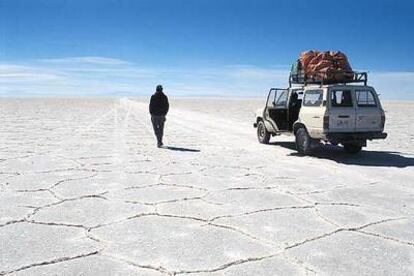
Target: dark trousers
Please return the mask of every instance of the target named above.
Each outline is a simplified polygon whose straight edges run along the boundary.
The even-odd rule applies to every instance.
[[[153,115],[152,117],[151,115],[151,120],[154,130],[155,136],[156,134],[158,144],[162,143],[163,134],[164,130],[164,124],[166,120],[166,117],[164,116],[157,116]]]

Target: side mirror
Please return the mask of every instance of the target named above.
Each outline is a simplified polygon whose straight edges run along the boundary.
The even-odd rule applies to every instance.
[[[328,101],[324,100],[323,99],[322,106],[326,106],[327,102]]]

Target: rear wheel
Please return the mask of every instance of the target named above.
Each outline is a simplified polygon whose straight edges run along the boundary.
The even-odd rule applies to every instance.
[[[257,127],[257,133],[258,141],[263,144],[268,144],[270,139],[270,134],[267,130],[263,121],[259,121]]]
[[[351,144],[343,144],[345,152],[352,154],[354,154],[358,153],[362,150],[362,146],[361,145]]]
[[[305,128],[302,127],[298,129],[295,135],[295,139],[297,151],[301,154],[304,155],[309,155],[311,152],[311,146],[312,140],[307,131]]]

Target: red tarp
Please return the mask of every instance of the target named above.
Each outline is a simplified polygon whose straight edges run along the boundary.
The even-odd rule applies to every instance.
[[[345,54],[341,52],[337,51],[327,51],[323,52],[315,51],[307,51],[301,53],[300,60],[304,74],[307,79],[317,79],[335,81],[344,81],[353,79],[353,74],[352,69]]]

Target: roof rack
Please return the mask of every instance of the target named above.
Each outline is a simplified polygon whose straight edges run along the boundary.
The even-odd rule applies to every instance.
[[[326,72],[321,78],[321,75],[317,73],[311,77],[306,77],[303,72],[296,74],[290,74],[289,79],[289,87],[292,87],[292,84],[298,84],[302,86],[309,84],[317,84],[321,85],[330,84],[337,84],[360,83],[364,83],[365,87],[367,85],[368,77],[367,72],[356,72],[352,71],[344,72],[342,71],[337,73],[342,77],[336,79],[335,74],[333,77],[329,78],[326,77]]]

